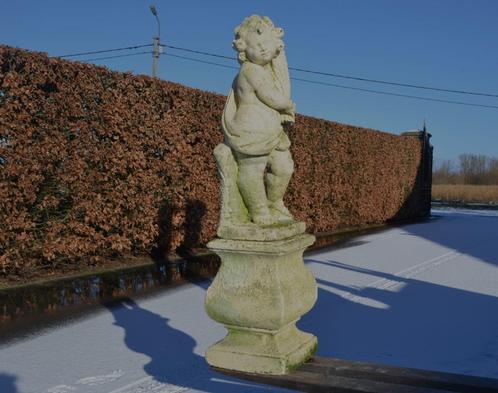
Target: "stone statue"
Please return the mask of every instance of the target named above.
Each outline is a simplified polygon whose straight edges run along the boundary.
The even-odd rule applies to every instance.
[[[211,346],[206,352],[206,361],[213,367],[253,373],[286,374],[309,359],[317,348],[317,337],[296,328],[296,321],[312,308],[317,298],[317,287],[314,277],[303,263],[303,251],[315,241],[314,235],[305,233],[305,222],[296,222],[282,201],[293,171],[293,162],[289,151],[290,141],[284,130],[294,122],[295,107],[290,98],[290,86],[287,64],[282,42],[283,30],[275,27],[269,18],[254,15],[247,18],[236,28],[234,44],[241,66],[230,91],[222,117],[222,127],[226,141],[217,146],[214,151],[221,179],[221,212],[217,238],[208,243],[207,247],[221,257],[222,264],[206,295],[205,308],[209,316],[226,327],[228,333],[225,338]]]
[[[219,237],[231,237],[225,233],[227,226],[240,228],[251,223],[261,226],[294,223],[292,216],[284,204],[283,198],[293,172],[294,164],[289,150],[290,140],[283,129],[294,123],[295,106],[290,97],[290,83],[283,41],[283,30],[274,26],[270,18],[254,15],[247,18],[235,30],[235,39],[232,46],[237,50],[240,64],[240,71],[234,80],[222,115],[222,129],[225,136],[225,143],[217,146],[215,153],[222,182],[222,207]]]

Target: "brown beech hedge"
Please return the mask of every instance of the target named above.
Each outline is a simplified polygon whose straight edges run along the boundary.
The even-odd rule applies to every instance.
[[[223,139],[219,124],[225,97],[153,78],[110,71],[104,67],[50,58],[45,55],[0,45],[0,271],[4,274],[29,274],[40,269],[57,269],[66,264],[99,264],[103,259],[131,253],[164,255],[201,246],[215,235],[219,211],[219,187],[213,149]],[[421,215],[421,207],[417,197],[417,176],[423,148],[420,140],[298,115],[296,123],[289,133],[296,169],[285,201],[297,218],[306,222],[310,232],[318,233]]]

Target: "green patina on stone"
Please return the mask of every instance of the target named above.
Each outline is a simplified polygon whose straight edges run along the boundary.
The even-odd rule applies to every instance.
[[[304,264],[302,255],[304,250],[315,241],[314,235],[302,234],[283,240],[262,242],[226,239],[215,239],[207,245],[221,257],[222,263],[218,273],[208,290],[205,301],[205,308],[210,317],[226,326],[228,333],[224,339],[210,347],[206,353],[206,359],[210,365],[215,367],[255,373],[286,374],[308,360],[316,350],[317,341],[315,336],[301,331],[296,327],[297,320],[312,308],[317,299],[317,289],[315,279]]]

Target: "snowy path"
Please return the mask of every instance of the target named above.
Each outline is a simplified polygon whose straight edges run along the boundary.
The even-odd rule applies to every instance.
[[[435,218],[423,223],[408,225],[357,238],[340,248],[308,254],[306,260],[319,285],[319,299],[314,309],[299,322],[300,327],[317,335],[319,340],[318,355],[498,378],[498,213],[494,212],[433,210]],[[208,282],[200,285],[190,284],[160,293],[155,297],[129,301],[32,336],[25,337],[0,347],[0,392],[5,393],[136,393],[202,392],[225,393],[284,391],[227,378],[211,372],[204,363],[203,354],[207,346],[223,337],[225,330],[206,316],[203,309],[203,299]]]

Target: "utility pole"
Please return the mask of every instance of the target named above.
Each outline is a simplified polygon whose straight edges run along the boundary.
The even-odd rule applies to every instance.
[[[160,41],[159,37],[155,36],[157,37],[153,37],[153,41],[152,64],[152,76],[155,77],[157,76],[157,64],[159,56]]]
[[[152,75],[153,77],[157,77],[157,65],[159,56],[162,51],[161,52],[160,39],[160,22],[158,16],[156,6],[152,5],[151,4],[150,9],[152,13],[155,17],[157,22],[158,27],[158,31],[157,36],[153,37],[153,41],[152,62]]]

